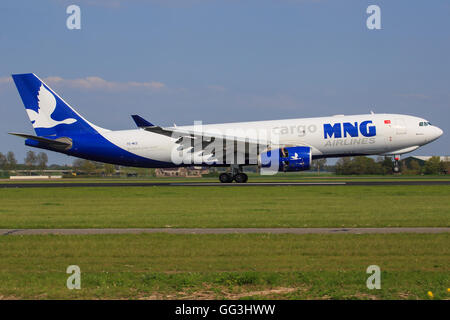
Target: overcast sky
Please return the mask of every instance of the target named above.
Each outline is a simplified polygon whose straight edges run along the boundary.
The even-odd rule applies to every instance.
[[[129,114],[136,113],[159,125],[192,124],[195,119],[206,123],[229,122],[323,116],[338,114],[385,113],[401,113],[424,117],[444,130],[444,135],[437,141],[416,151],[416,155],[450,155],[450,1],[431,1],[287,0],[267,1],[209,0],[91,0],[71,1],[43,0],[37,1],[1,0],[0,8],[0,152],[14,151],[21,163],[28,149],[22,139],[6,135],[10,131],[34,133],[11,77],[12,73],[34,72],[91,122],[110,129],[135,128]],[[75,3],[81,7],[81,30],[68,30],[66,26],[66,7]],[[381,7],[381,30],[368,30],[366,26],[366,9],[371,3]],[[71,163],[73,158],[48,152],[50,163]]]

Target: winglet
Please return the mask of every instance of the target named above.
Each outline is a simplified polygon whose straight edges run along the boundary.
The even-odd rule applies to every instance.
[[[149,127],[153,127],[154,125],[138,115],[131,115],[131,116],[136,124],[139,128]]]

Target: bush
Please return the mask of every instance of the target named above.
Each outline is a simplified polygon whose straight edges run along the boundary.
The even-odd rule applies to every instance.
[[[424,169],[424,173],[427,174],[438,174],[442,172],[443,165],[441,164],[440,157],[434,156],[425,162]]]
[[[386,174],[386,166],[383,160],[383,166],[381,162],[376,162],[374,159],[366,157],[345,157],[347,158],[342,158],[338,160],[335,167],[336,169],[336,174],[341,175],[351,175],[374,174]]]

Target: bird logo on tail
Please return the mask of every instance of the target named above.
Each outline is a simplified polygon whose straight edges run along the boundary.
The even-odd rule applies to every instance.
[[[77,121],[76,119],[70,118],[65,119],[60,121],[56,121],[51,117],[56,108],[57,103],[54,95],[42,84],[41,85],[37,96],[38,102],[38,112],[31,109],[26,109],[28,115],[32,123],[34,128],[52,128],[60,124],[71,124]]]

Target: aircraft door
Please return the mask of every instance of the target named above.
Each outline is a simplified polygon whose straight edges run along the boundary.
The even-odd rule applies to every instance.
[[[394,146],[395,136],[395,127],[391,120],[387,119],[389,120],[384,120],[384,127],[383,125],[384,130],[383,131],[385,143],[385,147],[386,151],[393,150]]]
[[[403,135],[407,134],[407,129],[406,124],[404,119],[398,118],[396,120],[395,118],[396,135]]]
[[[384,125],[385,146],[388,151],[396,150],[396,149],[400,148],[402,144],[402,140],[406,138],[407,132],[407,128],[405,120],[401,118],[397,118],[392,120],[385,120]]]

